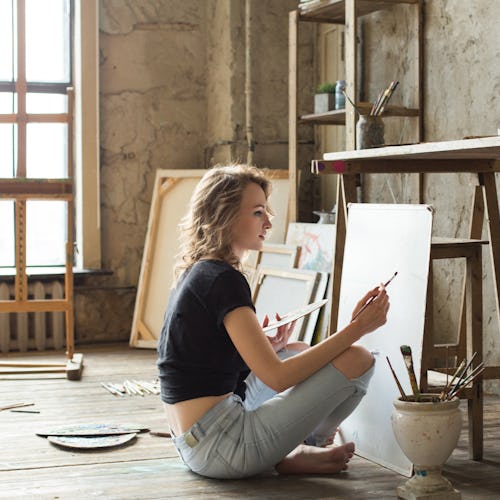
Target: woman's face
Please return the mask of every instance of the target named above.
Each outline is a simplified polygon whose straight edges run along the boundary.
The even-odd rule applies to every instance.
[[[240,206],[238,216],[232,229],[232,245],[233,251],[241,260],[246,250],[261,250],[267,232],[272,226],[269,214],[267,211],[267,202],[265,194],[262,188],[257,184],[252,182],[246,186],[243,192]]]

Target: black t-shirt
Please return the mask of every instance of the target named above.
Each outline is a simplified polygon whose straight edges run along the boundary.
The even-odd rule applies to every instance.
[[[176,287],[171,293],[158,346],[158,365],[161,388],[161,399],[168,404],[204,396],[215,396],[233,392],[244,398],[246,387],[244,381],[250,371],[234,346],[224,326],[223,321],[226,314],[238,307],[247,306],[255,311],[248,282],[241,273],[225,262],[214,260],[204,260],[196,263],[182,275]]]

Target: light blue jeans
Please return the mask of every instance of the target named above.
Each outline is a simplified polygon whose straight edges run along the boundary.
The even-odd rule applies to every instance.
[[[247,387],[245,401],[236,395],[229,396],[212,408],[184,434],[173,438],[173,442],[183,462],[194,472],[207,477],[223,479],[248,477],[271,469],[302,442],[318,446],[324,444],[342,422],[356,407],[366,393],[369,381],[374,371],[373,366],[359,378],[350,380],[332,365],[328,364],[306,380],[280,393],[276,393],[251,373],[246,381]],[[281,359],[293,356],[296,352],[284,350],[277,353]]]

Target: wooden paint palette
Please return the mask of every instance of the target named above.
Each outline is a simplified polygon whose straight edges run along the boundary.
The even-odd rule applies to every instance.
[[[123,435],[133,433],[138,433],[147,431],[148,429],[139,425],[125,425],[97,424],[93,423],[91,424],[75,424],[67,425],[55,428],[49,428],[35,433],[39,436],[45,437],[52,436],[64,436],[85,437]]]
[[[285,315],[278,321],[272,322],[267,326],[263,328],[263,331],[266,332],[273,330],[281,326],[285,325],[303,317],[320,308],[327,303],[328,299],[323,299],[316,302],[309,304],[308,305],[290,312]]]
[[[90,436],[55,436],[49,435],[47,438],[50,442],[58,446],[75,449],[84,449],[109,448],[121,446],[134,440],[138,434],[135,433],[130,433],[126,434],[112,435],[88,437]]]

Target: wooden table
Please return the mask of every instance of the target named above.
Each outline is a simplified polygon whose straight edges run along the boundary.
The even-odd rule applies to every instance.
[[[312,172],[319,175],[332,174],[339,175],[337,195],[336,237],[333,276],[332,313],[329,326],[336,328],[339,296],[347,216],[347,203],[356,202],[356,174],[405,173],[477,173],[480,190],[482,193],[486,212],[483,219],[480,212],[482,200],[475,196],[470,231],[470,239],[480,239],[483,220],[487,221],[496,292],[497,310],[499,305],[500,267],[500,221],[497,192],[495,181],[495,172],[500,172],[500,137],[495,137],[388,147],[332,153],[326,153],[323,160],[312,160]]]
[[[312,165],[312,172],[319,175],[335,174],[339,176],[337,188],[336,234],[332,275],[333,287],[331,299],[330,331],[335,331],[337,326],[341,278],[345,243],[348,203],[357,201],[356,190],[356,178],[358,174],[414,173],[422,175],[428,173],[471,173],[477,175],[478,185],[474,192],[469,236],[470,240],[480,240],[484,221],[487,224],[492,263],[498,320],[500,321],[500,292],[500,220],[498,198],[494,172],[500,172],[500,136],[491,137],[378,148],[324,154],[324,160],[313,160]],[[488,366],[483,373],[483,379],[500,379],[500,367]],[[480,330],[472,340],[476,345],[482,337],[482,309],[474,315],[479,315],[475,324]],[[475,459],[482,457],[482,446],[477,445],[473,454]],[[419,200],[423,203],[423,193],[419,192]],[[466,295],[464,290],[463,299],[463,311]],[[478,328],[472,331],[472,337]]]

